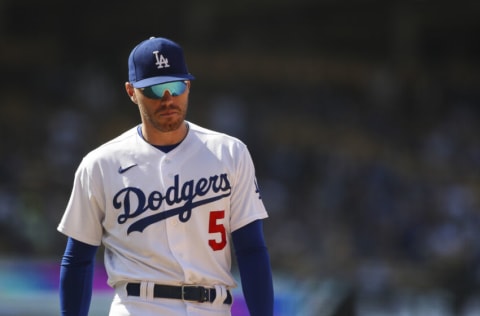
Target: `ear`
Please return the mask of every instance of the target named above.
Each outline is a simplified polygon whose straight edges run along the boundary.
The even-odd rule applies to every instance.
[[[136,99],[135,89],[131,83],[127,82],[125,84],[125,88],[128,95],[132,101],[133,103],[137,104],[137,97]]]

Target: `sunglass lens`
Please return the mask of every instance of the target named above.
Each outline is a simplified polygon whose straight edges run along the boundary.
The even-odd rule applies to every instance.
[[[176,82],[172,82],[161,84],[156,85],[144,88],[143,90],[143,94],[149,98],[158,99],[162,98],[167,90],[168,90],[171,95],[173,96],[177,96],[182,94],[185,92],[187,85],[184,81],[174,81]]]

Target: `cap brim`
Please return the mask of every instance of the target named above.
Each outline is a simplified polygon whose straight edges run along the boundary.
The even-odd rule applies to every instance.
[[[136,88],[144,88],[150,86],[169,82],[183,80],[192,80],[196,78],[193,75],[189,74],[181,74],[183,75],[175,76],[166,76],[152,77],[148,78],[135,82],[131,82],[132,85]]]

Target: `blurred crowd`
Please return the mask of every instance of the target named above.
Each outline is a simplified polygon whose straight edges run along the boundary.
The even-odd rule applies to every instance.
[[[198,68],[204,79],[193,82],[188,119],[206,127],[229,133],[243,140],[249,147],[256,166],[258,182],[270,216],[265,228],[274,270],[302,279],[338,278],[347,282],[362,293],[377,295],[405,287],[423,290],[441,288],[452,294],[457,305],[479,290],[480,277],[480,86],[478,71],[478,46],[463,46],[477,49],[474,55],[443,49],[443,55],[431,59],[411,58],[408,52],[393,61],[374,62],[346,54],[335,57],[329,52],[316,55],[314,47],[302,62],[276,55],[269,62],[278,61],[277,68],[305,67],[306,77],[297,76],[301,71],[291,71],[295,76],[266,81],[267,65],[262,73],[241,73],[241,80],[226,84],[221,77],[208,77],[203,62],[212,60],[204,51],[186,51],[191,72]],[[22,68],[14,48],[0,56],[1,60],[14,60],[14,64],[0,63],[0,69],[7,80],[0,87],[0,254],[7,256],[61,258],[65,240],[55,229],[68,200],[75,169],[83,156],[90,150],[139,122],[137,110],[123,90],[128,42],[125,47],[115,53],[114,61],[92,54],[77,64],[54,45],[50,55],[44,59],[32,52]],[[238,55],[224,53],[225,59],[215,58],[217,70],[228,69],[229,59]],[[424,46],[424,51],[437,51],[438,46]],[[246,58],[253,63],[256,51]],[[247,41],[237,33],[238,42]],[[432,36],[434,45],[442,41]],[[53,56],[60,56],[57,67]]]

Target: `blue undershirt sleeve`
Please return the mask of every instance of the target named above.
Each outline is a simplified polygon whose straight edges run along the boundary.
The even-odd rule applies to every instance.
[[[93,275],[95,259],[95,255],[98,247],[83,243],[72,238],[68,238],[66,248],[61,262],[60,271],[60,284],[59,289],[61,316],[88,316],[92,293]]]
[[[233,232],[232,237],[238,264],[244,297],[251,316],[273,316],[274,296],[272,275],[269,257],[263,234],[263,225],[261,220],[257,220]]]

